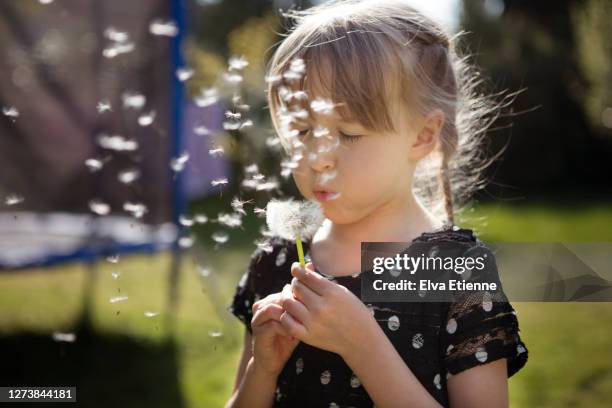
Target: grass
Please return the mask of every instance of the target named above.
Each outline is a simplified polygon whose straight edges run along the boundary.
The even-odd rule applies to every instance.
[[[260,220],[250,219],[244,231],[235,231],[231,242],[212,252],[209,237],[215,226],[206,226],[197,231],[207,250],[197,249],[183,259],[177,288],[179,296],[173,312],[168,302],[168,282],[171,257],[168,253],[125,257],[117,264],[101,261],[95,265],[75,263],[50,268],[0,272],[0,348],[4,357],[0,384],[78,384],[78,397],[84,406],[175,407],[222,407],[230,393],[239,356],[243,327],[225,308],[229,303],[235,286],[247,263]],[[513,407],[609,407],[608,397],[612,392],[612,352],[609,339],[612,335],[612,303],[513,303],[519,317],[521,335],[531,354],[527,366],[509,381]],[[485,206],[460,217],[460,225],[475,228],[483,240],[516,241],[612,241],[612,205],[595,206],[572,209]],[[77,333],[76,343],[55,343],[51,336],[54,331]],[[212,268],[207,278],[197,273],[196,264]],[[109,298],[127,294],[129,300],[110,304]],[[144,317],[146,311],[160,312],[156,317]],[[211,214],[209,207],[201,203],[197,208]],[[114,279],[110,273],[120,271],[119,279]],[[217,331],[223,333],[219,338],[208,334]]]

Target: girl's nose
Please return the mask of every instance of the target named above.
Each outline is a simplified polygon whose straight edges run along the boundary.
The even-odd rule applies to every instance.
[[[334,156],[331,152],[321,151],[314,150],[309,152],[307,156],[308,161],[312,169],[318,172],[322,172],[330,170],[335,166],[335,161]]]

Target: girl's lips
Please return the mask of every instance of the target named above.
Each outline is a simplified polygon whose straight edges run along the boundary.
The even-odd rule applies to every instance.
[[[330,201],[335,199],[339,197],[340,193],[327,191],[314,191],[314,194],[318,201]]]

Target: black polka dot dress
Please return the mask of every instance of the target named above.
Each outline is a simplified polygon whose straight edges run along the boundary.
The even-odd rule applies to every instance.
[[[451,302],[368,302],[366,305],[405,363],[431,395],[443,406],[448,406],[447,381],[450,377],[470,368],[502,358],[508,358],[508,378],[523,367],[527,361],[528,351],[521,339],[516,313],[501,290],[494,294],[487,292],[472,292]],[[300,342],[287,362],[277,380],[274,407],[374,407],[373,402],[358,378],[339,355]],[[238,284],[232,302],[227,309],[239,318],[251,333],[252,304],[267,295],[281,291],[284,285],[291,282],[290,264],[299,260],[294,242],[275,237],[270,239],[271,247],[254,251],[247,269]],[[436,231],[424,233],[412,242],[436,242],[441,240],[483,245],[475,236],[472,230],[455,227],[446,227]],[[360,299],[361,283],[359,274],[334,278],[317,271],[331,280],[346,287]],[[304,250],[309,261],[309,242],[304,242]]]

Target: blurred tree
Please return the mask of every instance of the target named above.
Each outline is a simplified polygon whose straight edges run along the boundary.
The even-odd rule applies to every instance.
[[[502,130],[491,131],[492,148],[496,151],[508,143],[503,161],[491,167],[495,177],[487,192],[498,199],[523,199],[527,194],[531,199],[540,196],[558,198],[563,194],[563,201],[570,201],[577,197],[598,196],[611,193],[612,189],[605,177],[610,173],[610,156],[612,152],[612,143],[597,136],[597,130],[592,127],[581,95],[588,86],[576,53],[576,38],[571,13],[586,6],[583,0],[523,2],[515,0],[468,0],[463,2],[462,27],[471,34],[466,37],[468,48],[475,53],[474,60],[492,80],[490,89],[515,91],[525,89],[513,105],[514,114],[502,115],[496,126]],[[512,121],[512,128],[507,126]]]
[[[612,44],[610,40],[612,36],[612,3],[608,0],[588,0],[583,7],[576,7],[573,21],[577,37],[577,54],[580,65],[588,82],[588,87],[584,95],[584,102],[594,127],[599,127],[601,132],[606,132],[608,137],[612,137]]]

